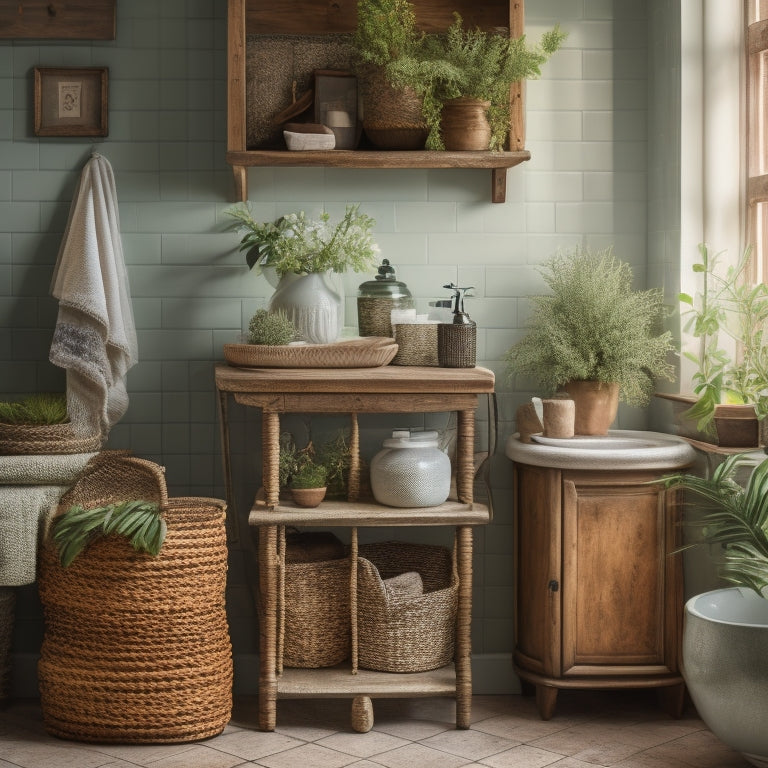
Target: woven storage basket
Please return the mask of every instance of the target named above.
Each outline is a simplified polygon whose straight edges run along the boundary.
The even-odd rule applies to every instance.
[[[438,329],[438,355],[439,365],[443,367],[464,368],[476,367],[476,343],[477,329],[475,325],[452,324],[439,324]]]
[[[224,502],[205,498],[168,498],[161,466],[120,452],[104,452],[91,460],[72,489],[60,500],[59,514],[75,503],[89,508],[132,498],[158,502],[167,524],[167,537],[157,557],[135,551],[127,539],[118,535],[96,539],[66,568],[61,568],[55,548],[47,542],[41,548],[39,586],[45,617],[45,632],[38,669],[44,724],[51,734],[64,738],[93,742],[160,743],[192,741],[219,734],[231,718],[232,656],[225,609],[227,556]]]
[[[392,541],[359,546],[358,562],[358,658],[360,667],[384,672],[420,672],[438,668],[452,662],[454,655],[459,582],[454,552],[440,546]],[[422,580],[424,593],[413,596],[405,593],[394,599],[388,593],[384,580],[412,571],[418,572]]]
[[[438,366],[438,323],[402,323],[393,326],[395,340],[398,346],[398,350],[391,362],[392,365],[419,366]]]
[[[84,453],[100,451],[102,444],[101,435],[81,436],[75,436],[70,423],[48,425],[10,424],[1,423],[0,428],[0,455],[28,455]]]
[[[10,654],[14,623],[15,589],[11,587],[0,587],[0,702],[10,696],[11,682],[11,663]]]
[[[283,615],[283,665],[288,667],[315,668],[334,666],[350,656],[350,563],[339,540],[337,548],[318,535],[315,539],[310,538],[307,546],[291,547],[290,535],[286,553],[284,597],[281,602]],[[299,534],[300,541],[307,542],[309,534]]]

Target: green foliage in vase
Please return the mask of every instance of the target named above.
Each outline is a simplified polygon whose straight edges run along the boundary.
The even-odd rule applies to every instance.
[[[734,585],[750,588],[763,597],[768,596],[764,590],[768,585],[768,459],[763,460],[752,472],[745,487],[736,482],[734,476],[739,467],[752,465],[751,459],[743,455],[737,454],[728,457],[718,466],[709,480],[688,473],[666,476],[663,481],[668,488],[677,488],[694,494],[704,513],[700,519],[687,522],[701,528],[701,539],[683,549],[702,543],[723,545],[724,553],[720,569],[721,577]]]
[[[722,252],[713,255],[703,242],[699,247],[700,260],[693,264],[693,272],[701,275],[703,280],[702,292],[694,296],[684,293],[679,294],[680,302],[688,308],[682,315],[687,320],[684,328],[700,341],[699,353],[684,352],[685,356],[694,362],[698,369],[693,378],[693,391],[698,397],[697,402],[682,415],[696,420],[699,431],[711,433],[716,406],[721,403],[754,405],[757,417],[762,419],[768,416],[768,285],[749,280],[751,249],[747,248],[737,262],[723,270],[721,266]],[[722,347],[723,340],[729,340],[734,351],[728,352]]]
[[[674,351],[670,332],[661,332],[660,328],[665,314],[661,290],[636,291],[632,289],[632,271],[629,265],[616,259],[611,249],[593,252],[588,249],[577,249],[553,257],[542,266],[541,273],[552,294],[531,297],[532,311],[529,334],[507,351],[505,358],[510,382],[518,374],[529,375],[550,392],[572,380],[591,380],[620,384],[620,399],[631,405],[644,405],[649,402],[657,377],[673,381],[673,366],[667,362],[668,355]]]
[[[337,223],[331,223],[329,214],[325,211],[316,219],[308,218],[304,211],[287,214],[272,222],[261,223],[254,220],[249,205],[242,203],[228,209],[224,212],[234,219],[234,229],[244,233],[239,250],[246,252],[246,261],[250,269],[260,272],[264,267],[273,267],[280,276],[288,273],[305,274],[331,272],[342,273],[348,270],[359,272],[371,269],[376,262],[379,249],[373,239],[372,228],[376,221],[360,211],[357,204],[347,206],[344,216]]]
[[[439,119],[443,104],[448,100],[459,97],[468,97],[491,102],[487,114],[491,129],[491,150],[503,150],[510,130],[510,86],[516,81],[536,78],[541,75],[541,67],[561,46],[567,35],[557,26],[543,34],[539,43],[531,48],[527,45],[525,36],[510,38],[505,34],[464,27],[461,15],[454,13],[455,20],[445,35],[429,35],[425,37],[421,54],[424,61],[420,70],[430,72],[424,90],[424,114],[431,131],[426,147],[430,149],[443,149],[442,141],[439,135]]]
[[[27,396],[18,401],[6,402],[0,402],[0,423],[12,424],[49,425],[64,423],[68,421],[66,398],[65,394],[55,393],[38,393]]]
[[[248,343],[255,345],[263,345],[274,346],[285,345],[292,341],[296,338],[296,328],[294,324],[281,309],[274,312],[264,309],[259,309],[254,314],[249,323],[249,330]]]
[[[135,550],[146,552],[154,556],[158,554],[165,539],[167,528],[156,503],[138,500],[115,503],[96,508],[86,509],[78,505],[73,505],[62,514],[54,519],[51,530],[52,539],[57,549],[62,567],[68,567],[72,562],[96,537],[113,534],[127,537]]]
[[[292,477],[290,484],[291,488],[300,489],[319,488],[326,487],[327,477],[327,470],[325,466],[310,460],[305,463]]]

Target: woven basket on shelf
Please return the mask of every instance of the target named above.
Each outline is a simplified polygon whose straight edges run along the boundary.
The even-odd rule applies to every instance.
[[[0,423],[0,455],[33,455],[86,453],[99,451],[102,446],[101,435],[75,436],[70,423],[46,425],[12,424]]]
[[[15,588],[9,587],[0,587],[0,701],[9,697],[11,688],[11,661],[10,654],[14,623]]]
[[[398,346],[398,351],[391,361],[391,365],[418,366],[438,366],[438,323],[402,323],[393,326],[395,340]]]
[[[451,324],[439,324],[438,329],[438,359],[440,367],[467,368],[476,367],[476,342],[477,330],[475,325]]]
[[[350,564],[342,544],[335,536],[312,532],[287,537],[284,596],[281,601],[283,622],[282,663],[286,667],[315,668],[334,666],[350,656]]]
[[[168,527],[165,541],[157,557],[135,551],[127,539],[115,535],[94,540],[66,569],[60,566],[56,549],[47,541],[41,549],[39,583],[45,618],[45,632],[38,669],[44,724],[51,735],[83,741],[135,743],[169,743],[203,739],[220,733],[230,719],[232,703],[232,656],[225,609],[227,556],[224,502],[212,498],[168,498],[161,466],[118,452],[105,452],[91,460],[72,489],[60,500],[59,514],[75,503],[89,508],[130,498],[158,502]]]
[[[439,668],[451,662],[454,657],[459,582],[454,552],[442,546],[390,541],[359,546],[357,606],[359,667],[388,672],[418,672]],[[406,590],[396,597],[385,585],[384,580],[410,572],[419,573],[424,593],[414,594]]]

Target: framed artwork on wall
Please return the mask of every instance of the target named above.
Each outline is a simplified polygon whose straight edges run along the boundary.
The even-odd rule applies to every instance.
[[[72,137],[77,136],[108,136],[108,67],[62,68],[35,68],[34,70],[34,133],[38,136]]]

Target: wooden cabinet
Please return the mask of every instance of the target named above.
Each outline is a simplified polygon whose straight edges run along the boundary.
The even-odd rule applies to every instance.
[[[513,664],[526,689],[534,685],[541,718],[548,719],[553,715],[559,688],[617,688],[658,687],[669,711],[679,717],[683,705],[684,686],[678,665],[683,602],[682,555],[673,553],[679,545],[679,517],[675,494],[649,482],[660,478],[662,471],[576,471],[515,463],[516,641]]]
[[[263,730],[275,730],[277,698],[353,698],[353,724],[356,730],[366,730],[372,725],[372,697],[452,696],[457,700],[457,728],[469,728],[472,690],[470,637],[472,578],[472,527],[490,522],[490,507],[474,500],[475,460],[475,413],[480,395],[493,396],[494,374],[487,369],[440,369],[439,377],[433,368],[394,366],[366,369],[241,369],[219,364],[216,368],[228,499],[231,503],[229,448],[228,396],[243,405],[259,408],[262,416],[263,492],[255,501],[248,520],[259,532],[259,594],[262,611],[260,631],[259,727]],[[356,668],[355,569],[350,582],[352,637],[352,663],[325,669],[284,669],[278,648],[280,631],[277,607],[285,571],[282,549],[286,527],[344,527],[350,530],[352,543],[350,553],[354,565],[358,527],[450,526],[455,528],[457,572],[459,581],[454,663],[436,670],[416,673],[378,672]],[[302,509],[279,498],[279,453],[280,415],[288,413],[321,414],[349,414],[351,422],[350,451],[359,452],[358,414],[454,412],[458,415],[454,490],[446,502],[436,507],[409,509],[384,507],[353,492],[347,501],[324,501],[317,509]],[[349,487],[359,487],[359,483],[350,478]]]
[[[228,122],[226,159],[233,169],[237,199],[245,201],[248,195],[247,168],[257,166],[376,168],[386,169],[421,168],[478,168],[491,170],[491,194],[493,202],[503,202],[506,196],[506,170],[531,158],[525,148],[524,127],[523,82],[511,88],[512,128],[508,151],[498,152],[371,151],[366,150],[294,151],[256,148],[247,145],[248,77],[269,77],[269,73],[248,71],[248,39],[258,46],[259,37],[314,35],[328,38],[353,32],[356,24],[356,0],[293,0],[276,3],[271,0],[228,0]],[[492,0],[478,4],[472,0],[454,0],[450,5],[438,0],[413,0],[418,26],[427,31],[443,31],[453,22],[453,11],[459,12],[467,24],[487,28],[507,28],[514,37],[522,36],[524,27],[524,0]],[[290,103],[291,93],[285,93],[286,105]]]

